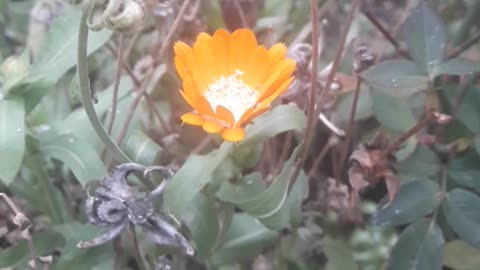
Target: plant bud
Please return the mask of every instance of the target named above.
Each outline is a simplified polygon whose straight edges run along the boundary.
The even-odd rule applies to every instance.
[[[110,0],[103,14],[103,21],[106,27],[111,30],[123,32],[133,30],[139,27],[143,24],[145,16],[143,5],[135,1],[129,0]]]
[[[0,69],[0,77],[4,78],[7,81],[11,80],[15,80],[26,76],[28,74],[29,68],[29,64],[20,56],[10,56],[1,64]]]

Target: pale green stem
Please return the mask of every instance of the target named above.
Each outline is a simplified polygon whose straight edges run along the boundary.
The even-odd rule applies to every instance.
[[[105,145],[106,148],[118,162],[123,163],[132,162],[129,158],[119,147],[113,140],[107,132],[99,119],[92,102],[92,95],[90,90],[88,74],[87,52],[88,36],[88,31],[87,23],[88,11],[84,11],[81,18],[79,29],[77,59],[77,71],[82,103],[89,119],[95,131]],[[149,188],[154,188],[153,184],[142,177],[138,177],[143,184]]]

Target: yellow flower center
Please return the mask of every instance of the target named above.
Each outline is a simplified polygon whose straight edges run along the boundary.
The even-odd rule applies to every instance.
[[[209,85],[207,89],[204,93],[205,98],[214,110],[220,105],[232,112],[235,122],[239,120],[247,110],[253,107],[257,103],[258,97],[258,92],[253,89],[237,77],[244,73],[238,70],[237,70],[235,74],[227,77],[222,76],[213,83]]]

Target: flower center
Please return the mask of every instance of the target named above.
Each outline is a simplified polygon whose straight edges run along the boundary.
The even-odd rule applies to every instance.
[[[237,122],[247,110],[253,107],[257,102],[259,93],[244,83],[238,76],[244,73],[238,70],[237,69],[236,74],[226,77],[222,76],[213,83],[209,85],[207,89],[204,93],[204,96],[213,109],[216,110],[216,107],[220,105],[232,112],[235,122]]]

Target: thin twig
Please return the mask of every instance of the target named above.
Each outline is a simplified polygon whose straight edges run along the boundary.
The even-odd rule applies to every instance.
[[[337,136],[333,135],[331,136],[330,136],[327,142],[322,149],[318,155],[315,159],[311,168],[308,174],[308,179],[309,179],[314,176],[315,173],[317,169],[320,164],[324,159],[330,149],[334,146],[338,144],[340,140]]]
[[[307,156],[313,137],[315,123],[317,119],[315,115],[315,111],[317,91],[318,65],[318,53],[319,55],[318,46],[318,22],[319,24],[318,15],[318,1],[312,0],[310,2],[311,11],[312,37],[311,41],[312,45],[312,64],[311,77],[308,101],[307,114],[307,124],[304,141],[305,141],[300,158],[300,164],[304,165],[303,164]]]
[[[12,221],[19,228],[21,232],[22,237],[27,241],[28,246],[32,260],[33,263],[37,262],[36,261],[36,254],[34,245],[29,230],[31,226],[31,221],[27,218],[25,214],[19,210],[10,198],[4,193],[0,193],[0,198],[4,198],[3,199],[7,204],[11,210],[15,215]]]
[[[125,38],[124,34],[120,34],[119,41],[119,43],[117,51],[117,61],[115,74],[113,86],[112,101],[111,111],[110,116],[110,120],[108,123],[107,133],[111,134],[113,127],[115,119],[117,107],[118,99],[118,94],[120,78],[121,73],[122,69],[123,51],[124,49]]]
[[[347,128],[346,133],[345,145],[340,157],[340,171],[343,171],[345,164],[352,139],[352,135],[353,125],[359,98],[361,82],[361,78],[358,76],[356,76],[356,86],[354,91],[354,97],[350,113],[349,120]]]
[[[413,127],[409,130],[402,134],[395,142],[391,144],[384,150],[382,154],[384,157],[388,157],[390,155],[398,149],[410,138],[436,118],[435,112],[433,111],[429,111],[425,117]]]
[[[478,42],[480,41],[480,32],[473,37],[472,38],[461,45],[453,49],[449,52],[448,57],[450,59],[455,58],[460,55]]]
[[[191,155],[195,154],[199,154],[200,153],[209,145],[212,140],[212,135],[208,134],[191,152]]]
[[[191,0],[184,0],[184,1],[172,25],[169,32],[167,34],[158,53],[155,58],[154,65],[155,66],[157,66],[158,62],[160,62],[162,57],[163,57],[169,47],[174,34],[181,23],[185,12],[189,5],[190,1]]]
[[[412,59],[408,53],[401,49],[400,45],[396,39],[391,35],[389,31],[385,29],[382,25],[370,11],[364,11],[364,14],[367,18],[382,34],[390,43],[395,49],[399,54],[408,59]]]
[[[161,115],[161,114],[155,106],[155,105],[147,92],[145,90],[144,95],[145,99],[149,108],[153,113],[159,121],[160,125],[161,125],[162,129],[166,131],[166,133],[170,133],[173,129],[167,124],[165,120]],[[139,88],[141,86],[141,82],[136,76],[133,72],[133,71],[127,62],[125,58],[123,58],[121,63],[123,68],[130,77],[134,83],[135,87]],[[106,46],[109,51],[113,54],[115,55],[115,50],[111,45],[107,43]],[[125,56],[128,53],[124,53]]]
[[[472,83],[478,78],[478,73],[477,75],[469,76],[464,82],[460,84],[455,92],[459,93],[455,99],[455,102],[452,109],[452,115],[457,115],[469,90]]]
[[[297,162],[295,169],[291,176],[290,187],[291,188],[296,180],[305,161],[312,142],[313,137],[313,133],[315,129],[317,122],[317,118],[320,112],[322,107],[322,103],[325,92],[329,92],[332,84],[342,55],[345,47],[346,43],[347,36],[353,21],[354,15],[358,7],[359,0],[353,0],[351,8],[346,21],[347,22],[343,33],[341,38],[339,47],[337,49],[336,54],[326,81],[325,86],[320,95],[316,103],[316,108],[312,118],[307,120],[314,123],[308,123],[307,128],[305,134],[305,142],[300,157]],[[317,1],[311,0],[312,9],[316,7]],[[316,77],[318,72],[314,73],[312,69],[312,77]],[[317,64],[312,62],[313,65],[311,69],[316,68]],[[312,27],[312,35],[316,37],[315,32]],[[312,54],[315,54],[316,50],[314,48]],[[318,60],[312,57],[312,61],[316,61]],[[312,17],[312,23],[319,23],[314,21]],[[316,83],[316,79],[314,82]]]
[[[233,3],[236,10],[240,18],[243,27],[248,27],[248,23],[244,12],[240,4],[239,0],[233,0]]]
[[[149,74],[140,87],[137,91],[136,94],[134,101],[130,104],[129,108],[122,127],[119,133],[116,138],[116,142],[119,146],[120,145],[125,137],[134,114],[140,102],[144,96],[145,91],[146,91],[149,81],[153,74]]]
[[[287,158],[288,154],[292,144],[293,134],[293,132],[288,132],[285,138],[283,148],[277,163],[276,167],[275,167],[273,175],[277,175],[277,174],[281,169],[284,163]]]

